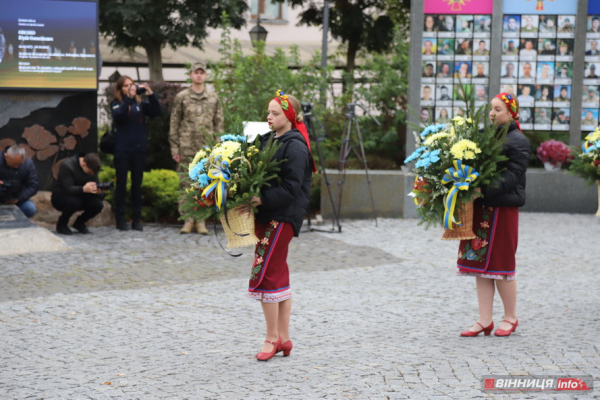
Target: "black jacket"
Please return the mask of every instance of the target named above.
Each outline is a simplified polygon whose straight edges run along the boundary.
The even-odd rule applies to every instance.
[[[83,187],[87,182],[94,182],[98,183],[98,174],[91,175],[84,172],[79,163],[79,157],[83,157],[83,154],[74,156],[70,157],[64,160],[59,169],[58,178],[55,182],[52,191],[52,195],[59,195],[80,196],[84,194]]]
[[[116,129],[116,147],[115,151],[127,151],[146,152],[146,117],[156,117],[162,113],[162,108],[155,93],[147,97],[149,101],[143,101],[139,105],[135,99],[125,96],[122,103],[115,99],[111,102],[111,107],[113,122]]]
[[[288,222],[292,224],[295,236],[298,236],[309,204],[312,169],[312,162],[306,142],[298,130],[292,129],[278,138],[274,139],[282,144],[274,156],[278,160],[287,160],[279,165],[280,169],[278,173],[280,180],[270,182],[271,186],[265,187],[261,192],[262,205],[258,206],[257,218],[264,224],[273,220],[281,222]],[[265,135],[260,137],[262,147],[268,142],[270,135]]]
[[[39,185],[37,174],[33,161],[26,157],[24,161],[17,169],[9,168],[5,160],[5,152],[1,151],[0,154],[0,180],[14,186],[14,189],[10,189],[11,193],[18,193],[17,199],[19,204],[28,200],[37,193]],[[3,189],[9,190],[6,184]],[[6,199],[10,201],[14,199]]]
[[[485,197],[481,200],[485,206],[518,207],[525,205],[526,197],[525,186],[526,188],[526,172],[530,157],[531,150],[531,146],[529,141],[516,126],[516,122],[511,122],[507,134],[507,139],[503,146],[503,150],[502,154],[509,158],[508,160],[498,163],[497,170],[505,169],[501,173],[502,178],[481,191]],[[504,127],[500,126],[498,132]]]

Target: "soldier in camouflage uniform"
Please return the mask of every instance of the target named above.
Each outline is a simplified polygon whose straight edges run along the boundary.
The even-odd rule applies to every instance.
[[[201,62],[197,62],[192,65],[190,76],[193,84],[176,95],[171,113],[169,139],[172,157],[178,164],[178,173],[183,171],[179,163],[188,163],[200,149],[206,145],[205,135],[213,135],[224,132],[222,108],[218,96],[214,93],[208,92],[205,86],[206,72],[206,65]],[[204,221],[194,221],[190,219],[185,221],[180,233],[190,233],[195,226],[197,233],[208,234]],[[181,191],[189,186],[189,181],[183,180],[179,182]],[[183,196],[179,201],[179,211],[182,215]]]

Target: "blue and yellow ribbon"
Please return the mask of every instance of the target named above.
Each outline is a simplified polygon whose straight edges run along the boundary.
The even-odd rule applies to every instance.
[[[453,229],[453,217],[456,204],[457,196],[459,190],[468,190],[471,182],[472,182],[478,178],[479,174],[474,168],[467,165],[463,165],[461,160],[453,160],[454,168],[448,168],[441,182],[445,184],[453,182],[453,186],[444,199],[445,210],[444,219],[444,227],[447,229]],[[461,225],[461,222],[456,222],[456,224]]]
[[[596,149],[597,147],[595,143],[593,142],[588,141],[584,141],[582,145],[582,150],[584,154],[586,154]]]
[[[213,190],[215,190],[215,204],[218,211],[226,205],[227,195],[227,184],[231,179],[231,173],[229,170],[230,160],[219,155],[218,154],[207,174],[212,180],[208,186],[202,191],[202,196],[208,197]]]

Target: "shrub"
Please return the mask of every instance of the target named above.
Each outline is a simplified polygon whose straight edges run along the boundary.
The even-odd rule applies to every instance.
[[[179,178],[176,172],[169,170],[152,170],[148,172],[144,172],[144,176],[142,184],[142,195],[143,199],[142,218],[145,222],[176,222],[178,216]],[[111,167],[103,166],[99,174],[99,179],[101,182],[116,181],[116,176],[115,169]],[[106,198],[115,208],[114,191],[109,191]],[[128,176],[126,200],[129,200],[131,185],[130,175]],[[127,209],[127,217],[130,217],[130,209]]]

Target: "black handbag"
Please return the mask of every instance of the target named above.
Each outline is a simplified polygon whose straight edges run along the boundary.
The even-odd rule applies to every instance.
[[[105,133],[100,140],[99,147],[102,152],[108,154],[114,154],[116,149],[116,130],[113,126],[110,130]]]

